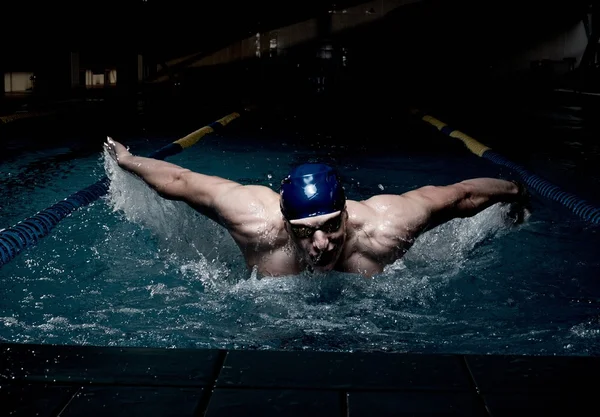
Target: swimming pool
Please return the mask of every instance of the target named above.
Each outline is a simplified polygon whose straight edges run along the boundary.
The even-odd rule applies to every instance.
[[[0,269],[0,340],[13,342],[121,346],[348,351],[592,355],[600,353],[600,285],[597,278],[599,237],[598,228],[583,222],[562,207],[533,194],[533,214],[526,224],[512,228],[504,217],[505,207],[495,206],[473,218],[453,221],[422,236],[408,254],[374,279],[339,273],[266,279],[247,271],[232,239],[210,220],[204,219],[183,204],[163,200],[133,176],[115,168],[102,154],[100,143],[81,152],[81,141],[65,141],[58,146],[26,149],[23,145],[2,160],[0,188],[4,197],[0,207],[2,226],[7,228],[108,175],[112,180],[110,193],[66,218],[47,236]],[[400,193],[427,184],[445,184],[476,176],[512,176],[508,170],[477,157],[424,126],[398,126],[391,146],[373,148],[367,139],[356,145],[318,132],[289,130],[275,133],[264,123],[237,121],[217,135],[211,135],[168,161],[193,169],[246,183],[261,184],[275,188],[290,166],[299,162],[329,162],[339,167],[349,198],[360,199],[379,193]],[[149,134],[114,136],[137,154],[146,155],[180,137]],[[569,165],[533,163],[537,174],[557,179]]]

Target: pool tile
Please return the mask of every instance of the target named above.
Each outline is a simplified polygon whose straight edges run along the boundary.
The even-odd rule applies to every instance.
[[[229,351],[217,381],[217,387],[265,387],[346,389],[344,388],[400,389],[468,390],[470,386],[470,378],[460,356],[445,355],[398,354],[388,353],[337,353],[315,352],[252,351]]]
[[[594,415],[597,408],[597,395],[569,393],[562,394],[556,393],[549,394],[489,394],[483,396],[491,415],[495,417],[506,417],[557,416],[566,416],[573,417]]]
[[[29,384],[12,384],[4,381],[0,383],[0,415],[14,417],[28,417],[32,416],[43,417],[55,417],[78,389],[75,387],[41,383]]]
[[[290,390],[236,389],[216,389],[213,393],[208,406],[205,417],[253,417],[257,416],[264,417],[279,417],[283,416],[290,417],[338,417],[342,415],[342,398],[340,393],[333,391],[297,390]]]
[[[19,380],[51,382],[119,384],[140,385],[180,385],[200,386],[212,383],[222,360],[222,355],[218,350],[133,348],[74,346],[1,344],[0,349],[0,374]]]
[[[433,417],[440,416],[489,417],[482,400],[475,393],[463,392],[402,391],[396,392],[352,392],[348,394],[348,417],[393,417],[424,416]]]
[[[469,355],[464,358],[476,384],[482,393],[520,393],[585,392],[600,392],[600,385],[597,378],[600,373],[600,357],[546,357],[524,356],[499,356]]]
[[[203,392],[203,388],[155,387],[130,387],[126,386],[110,387],[92,387],[88,386],[81,389],[58,417],[129,417],[134,416],[155,417],[191,417],[196,415],[196,410],[200,402]]]

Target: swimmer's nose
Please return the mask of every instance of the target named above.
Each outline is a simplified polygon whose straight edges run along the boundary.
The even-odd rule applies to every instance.
[[[313,236],[313,247],[319,251],[324,251],[328,248],[329,242],[329,240],[324,232],[320,230],[316,230]]]

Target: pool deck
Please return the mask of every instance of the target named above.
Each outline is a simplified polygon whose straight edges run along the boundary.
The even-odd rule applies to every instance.
[[[0,416],[112,416],[288,416],[479,416],[586,415],[595,408],[600,387],[600,357],[584,357],[422,354],[402,353],[359,353],[135,348],[17,344],[1,343],[0,351]]]

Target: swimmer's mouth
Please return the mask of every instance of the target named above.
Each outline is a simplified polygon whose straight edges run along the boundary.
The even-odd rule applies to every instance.
[[[330,253],[321,253],[317,256],[311,257],[311,263],[315,266],[325,266],[330,264],[333,260],[333,252],[328,252]]]

